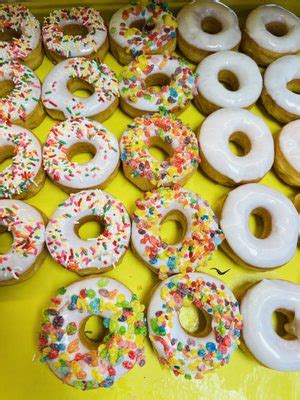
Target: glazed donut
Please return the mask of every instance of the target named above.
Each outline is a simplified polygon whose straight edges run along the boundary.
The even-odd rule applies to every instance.
[[[220,225],[225,237],[225,239],[221,245],[224,251],[235,261],[240,265],[261,270],[265,270],[279,267],[287,263],[294,255],[296,249],[298,236],[298,214],[292,202],[278,191],[264,185],[252,183],[241,186],[231,191],[227,196],[223,204],[220,219]],[[259,238],[253,235],[249,227],[248,221],[250,214],[255,214],[259,216],[263,219],[263,231]]]
[[[166,2],[150,2],[145,6],[140,4],[134,5],[127,5],[118,10],[112,17],[109,25],[110,47],[112,53],[117,60],[122,64],[127,64],[141,54],[163,54],[167,53],[171,54],[175,49],[176,45],[176,30],[177,24],[175,19],[169,10]]]
[[[285,124],[300,118],[300,97],[297,92],[300,88],[300,56],[285,56],[273,62],[266,70],[264,76],[264,85],[261,96],[262,102],[268,113],[280,122]]]
[[[118,171],[119,161],[119,147],[117,138],[100,123],[83,118],[67,120],[57,124],[50,131],[43,149],[43,162],[44,168],[51,180],[65,191],[71,193],[90,188],[103,188],[114,178]],[[91,152],[94,156],[92,160],[86,163],[81,164],[70,161],[75,154],[83,153],[86,152]]]
[[[207,202],[197,194],[181,188],[179,185],[175,185],[171,188],[161,187],[151,192],[145,192],[143,199],[136,200],[136,209],[132,218],[132,232],[131,241],[133,250],[145,264],[158,274],[161,279],[171,274],[191,272],[196,271],[205,264],[212,252],[216,249],[223,239],[222,231],[219,228],[215,215]],[[167,220],[173,220],[177,221],[182,225],[183,231],[183,237],[179,243],[173,244],[166,243],[160,236],[160,225]]]
[[[70,9],[64,9],[54,10],[44,21],[42,29],[43,42],[47,56],[54,64],[58,63],[68,58],[75,57],[86,57],[103,59],[108,50],[109,45],[107,29],[99,11],[89,7],[74,7]]]
[[[25,63],[29,68],[34,70],[40,66],[43,60],[43,52],[42,47],[40,23],[27,8],[19,4],[0,4],[0,59],[8,61],[19,61]]]
[[[32,276],[43,262],[47,254],[45,247],[45,225],[48,219],[35,208],[19,200],[12,200],[2,199],[0,202],[0,234],[7,231],[11,233],[13,237],[13,242],[8,252],[4,254],[0,254],[0,286],[13,284],[24,281]]]
[[[161,55],[148,55],[144,56],[140,56],[123,69],[119,81],[120,101],[121,109],[133,118],[145,114],[154,113],[162,110],[170,112],[175,114],[179,114],[187,108],[196,91],[196,79],[193,73],[183,59],[171,56],[169,57]]]
[[[49,221],[46,232],[46,243],[51,256],[60,264],[65,268],[76,272],[80,275],[85,275],[102,272],[113,268],[120,262],[128,247],[130,236],[130,220],[126,210],[122,203],[111,195],[101,190],[89,190],[73,194],[55,210]],[[103,224],[105,230],[97,238],[84,240],[78,236],[78,232],[81,225],[91,220],[95,220]]]
[[[149,305],[147,317],[150,340],[159,358],[160,362],[172,369],[175,375],[183,375],[188,379],[194,378],[199,379],[206,372],[227,364],[233,351],[237,348],[242,327],[241,316],[238,303],[233,293],[223,282],[209,275],[200,273],[192,273],[190,274],[182,274],[171,277],[161,282],[154,292]],[[192,335],[184,329],[180,322],[180,312],[183,307],[187,307],[194,305],[199,309],[204,311],[207,317],[207,335]]]
[[[259,181],[272,167],[274,159],[274,151],[273,138],[269,128],[265,122],[259,117],[245,109],[237,108],[219,109],[207,117],[202,124],[199,130],[199,142],[201,158],[201,166],[203,170],[209,177],[217,182],[227,186],[235,186],[239,184],[256,181]],[[242,156],[238,156],[232,152],[229,146],[230,141],[237,143],[243,149],[245,154]]]
[[[42,104],[40,100],[41,96],[41,85],[39,79],[30,68],[16,61],[6,61],[0,58],[0,121],[9,121],[15,124],[19,125],[28,129],[32,129],[36,127],[42,122],[45,117],[45,113]]]
[[[260,6],[251,12],[247,17],[242,42],[242,48],[244,52],[254,59],[256,63],[262,66],[267,66],[275,60],[283,56],[290,54],[296,54],[300,49],[300,25],[298,17],[284,8],[274,4]]]
[[[138,300],[137,296],[130,291],[125,285],[113,279],[106,277],[102,278],[92,277],[74,283],[65,288],[60,288],[55,298],[51,300],[50,307],[44,311],[39,347],[42,353],[41,361],[46,362],[54,374],[65,383],[82,390],[93,389],[99,387],[109,387],[136,365],[144,365],[143,353],[144,349],[144,342],[147,331],[144,319],[144,307]],[[101,343],[97,344],[87,337],[84,332],[84,324],[93,314],[101,317],[106,334]]]
[[[198,145],[196,137],[194,133],[189,127],[184,125],[182,121],[171,116],[162,116],[157,113],[152,116],[137,117],[132,124],[130,124],[124,132],[120,141],[121,153],[121,157],[124,173],[127,178],[142,190],[150,190],[158,186],[168,186],[174,183],[178,183],[182,185],[188,180],[197,169],[199,161],[198,149]],[[161,161],[152,156],[149,149],[154,145],[162,148],[170,157],[164,161]]]
[[[183,55],[192,61],[198,63],[205,57],[213,53],[224,50],[238,50],[239,44],[241,40],[241,33],[237,16],[234,11],[222,3],[210,1],[201,1],[197,0],[184,6],[179,12],[177,17],[178,29],[178,45]]]
[[[247,348],[260,363],[272,369],[282,371],[300,371],[300,365],[299,320],[300,286],[294,283],[283,280],[268,279],[264,279],[248,289],[241,302],[241,311],[243,318],[243,326],[242,339]],[[283,337],[279,336],[275,331],[272,324],[272,313],[278,310],[289,318],[293,312],[296,314],[295,319],[291,320],[285,326],[287,329],[287,335]]]
[[[65,60],[53,68],[44,80],[42,91],[42,100],[48,114],[53,118],[59,120],[64,120],[69,118],[90,117],[100,122],[102,122],[111,116],[118,106],[118,81],[115,75],[111,69],[103,63],[96,60],[92,60],[82,57],[78,57]],[[78,89],[85,89],[91,92],[90,96],[86,98],[81,98],[72,94]]]
[[[0,163],[9,158],[13,157],[12,163],[0,172],[0,198],[26,199],[36,194],[42,188],[45,181],[45,174],[42,165],[42,157],[41,144],[34,134],[27,130],[18,126],[0,122]]]
[[[209,114],[220,108],[234,107],[247,108],[251,108],[259,97],[262,89],[262,78],[259,69],[253,60],[249,57],[243,54],[232,51],[221,51],[211,55],[202,60],[197,68],[196,72],[200,77],[197,84],[198,93],[195,97],[195,104],[200,111],[204,114]],[[223,82],[231,88],[229,90],[221,83]]]

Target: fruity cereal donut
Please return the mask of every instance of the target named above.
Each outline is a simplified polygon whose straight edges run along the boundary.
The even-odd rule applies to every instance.
[[[46,232],[46,243],[51,256],[60,264],[65,268],[76,272],[81,275],[102,272],[113,268],[120,262],[128,247],[130,236],[130,219],[125,208],[122,203],[111,195],[101,190],[89,190],[73,194],[63,203],[59,206],[51,217]],[[96,238],[84,240],[78,236],[78,232],[81,225],[91,220],[99,222],[103,227],[103,233]]]
[[[137,296],[121,283],[111,278],[102,278],[92,277],[74,283],[67,287],[59,289],[56,297],[52,299],[50,306],[44,312],[39,346],[43,356],[40,361],[46,362],[54,374],[65,383],[82,390],[93,389],[99,387],[110,387],[120,378],[137,365],[143,366],[145,362],[143,356],[145,337],[147,333],[144,318],[144,306],[138,302]],[[93,315],[101,316],[106,333],[102,342],[98,344],[88,338],[84,332],[85,322]]]
[[[121,157],[125,176],[142,190],[150,190],[158,186],[169,186],[173,183],[178,183],[182,185],[186,182],[197,169],[199,160],[197,139],[193,131],[180,120],[170,116],[161,116],[157,113],[152,116],[137,117],[132,124],[130,124],[123,134],[120,144],[121,150]],[[161,161],[151,155],[150,150],[150,146],[157,146],[162,148],[170,157],[164,161]]]
[[[206,262],[208,258],[221,242],[223,238],[222,232],[219,228],[215,215],[206,201],[201,198],[198,194],[182,189],[179,185],[175,185],[171,188],[166,188],[162,187],[150,192],[146,192],[143,199],[136,201],[136,209],[132,217],[132,246],[134,251],[142,260],[142,261],[162,278],[169,274],[192,272],[196,270]],[[160,225],[166,220],[176,220],[182,225],[183,231],[183,238],[179,243],[173,244],[166,243],[160,236]]]
[[[181,375],[188,379],[200,379],[204,373],[225,365],[229,362],[232,353],[237,348],[242,327],[242,319],[237,300],[229,288],[221,281],[209,275],[200,273],[192,273],[190,274],[180,274],[169,278],[160,283],[153,294],[149,305],[147,318],[150,339],[161,363],[170,368],[176,376]],[[205,312],[206,322],[205,334],[201,332],[191,334],[185,330],[181,324],[180,313],[182,309],[193,305]]]

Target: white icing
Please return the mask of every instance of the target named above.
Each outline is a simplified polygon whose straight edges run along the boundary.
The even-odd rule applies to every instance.
[[[280,133],[279,138],[279,146],[282,153],[284,157],[287,161],[296,171],[300,173],[300,120],[296,120],[291,122],[285,126],[283,128]]]

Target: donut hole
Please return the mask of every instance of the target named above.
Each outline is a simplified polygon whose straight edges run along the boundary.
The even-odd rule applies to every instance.
[[[12,80],[4,79],[5,80],[0,80],[0,98],[4,98],[7,97],[12,94],[13,91],[15,87],[14,83]]]
[[[96,149],[92,144],[85,142],[81,142],[83,143],[77,143],[69,147],[68,151],[67,152],[67,157],[69,160],[71,162],[79,164],[84,164],[89,162],[93,159],[95,155],[97,150]]]
[[[283,22],[278,21],[274,21],[265,25],[267,31],[272,34],[272,35],[277,37],[281,37],[285,36],[288,32],[288,28],[286,24]]]
[[[289,310],[282,309],[278,309],[273,312],[272,317],[272,322],[273,328],[277,335],[286,340],[294,340],[298,337],[295,334],[293,326],[293,322],[295,319],[295,314],[293,311]]]
[[[6,227],[0,226],[0,254],[2,255],[8,253],[11,248],[12,245],[14,240],[12,235],[11,232],[8,231]]]
[[[70,23],[71,24],[64,25],[62,28],[63,34],[67,36],[80,36],[80,38],[85,38],[89,32],[88,28],[82,24]]]
[[[145,84],[146,91],[148,91],[152,93],[161,91],[163,87],[170,85],[171,81],[170,77],[164,74],[158,73],[152,75],[148,75],[144,82]]]
[[[80,239],[85,240],[92,240],[101,236],[105,234],[105,224],[103,220],[98,216],[94,215],[90,215],[82,218],[77,221],[74,226],[74,230],[76,234]]]
[[[250,152],[251,148],[251,143],[248,137],[245,133],[241,132],[235,132],[230,135],[229,140],[229,145],[230,149],[236,156],[241,157],[245,156],[246,155]]]
[[[130,28],[134,28],[144,33],[149,32],[154,29],[155,25],[155,23],[151,20],[147,20],[143,18],[141,18],[132,22],[129,26]]]
[[[271,216],[267,210],[262,208],[257,208],[253,210],[249,216],[248,225],[249,223],[249,228],[251,232],[255,237],[259,239],[263,239],[267,238],[270,234],[272,229],[272,221]]]
[[[212,320],[211,316],[202,309],[199,308],[193,303],[187,306],[182,306],[179,312],[179,320],[180,324],[186,333],[193,336],[198,337],[204,337],[208,335],[211,331],[211,326]]]
[[[103,320],[99,315],[92,315],[82,320],[79,330],[79,337],[82,343],[87,347],[92,350],[97,349],[99,345],[103,340],[108,333],[108,329],[104,327]]]
[[[149,147],[149,151],[151,155],[155,158],[160,161],[165,161],[171,157],[173,157],[172,156],[174,152],[172,147],[168,143],[164,141],[159,137],[154,136],[150,140]]]
[[[0,172],[5,170],[5,169],[10,167],[13,162],[13,158],[15,154],[14,151],[14,147],[12,146],[1,146],[0,149]]]
[[[22,35],[22,32],[19,30],[7,27],[3,27],[5,28],[1,28],[0,35],[0,41],[9,42],[9,43],[14,41],[16,39],[20,39]]]
[[[89,97],[94,94],[95,91],[93,85],[80,78],[72,78],[67,81],[67,88],[74,96],[82,98],[86,98]]]
[[[173,210],[166,215],[162,220],[160,226],[160,236],[161,240],[169,245],[173,245],[177,244],[181,242],[185,236],[187,228],[187,223],[186,218],[181,212],[177,210]]]
[[[300,79],[294,79],[287,83],[287,89],[296,94],[300,95]]]
[[[221,22],[217,19],[216,18],[211,16],[206,16],[201,22],[201,28],[205,33],[212,34],[216,34],[222,31],[223,28]]]
[[[227,90],[231,91],[235,91],[239,90],[240,85],[237,77],[234,73],[228,70],[221,70],[218,74],[218,80]]]

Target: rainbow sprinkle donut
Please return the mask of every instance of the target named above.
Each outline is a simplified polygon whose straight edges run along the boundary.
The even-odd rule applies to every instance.
[[[158,186],[168,186],[174,182],[183,185],[197,169],[199,161],[198,144],[195,134],[189,127],[184,125],[181,120],[171,116],[162,116],[156,114],[151,116],[138,117],[124,132],[120,142],[121,154],[125,176],[142,190],[150,190]],[[152,156],[149,149],[153,145],[160,146],[169,154],[169,158],[165,161],[161,161]]]
[[[67,269],[74,271],[81,275],[85,275],[93,273],[98,273],[113,268],[120,261],[127,249],[130,237],[130,219],[125,208],[122,203],[111,195],[101,190],[89,190],[73,194],[63,203],[59,206],[51,217],[46,232],[46,241],[48,249],[52,257],[60,264]],[[79,229],[82,224],[91,220],[96,220],[104,225],[104,230],[102,234],[96,238],[85,240],[81,239],[77,234]]]
[[[199,379],[206,372],[229,363],[232,352],[238,347],[240,334],[242,326],[242,319],[237,300],[229,288],[221,281],[209,275],[200,273],[177,275],[169,278],[160,283],[153,295],[148,308],[148,323],[149,335],[153,346],[158,355],[160,362],[172,369],[176,376],[183,375],[188,379],[194,378]],[[189,334],[182,326],[179,319],[179,313],[182,307],[188,307],[193,304],[207,315],[207,322],[209,333],[205,336]]]
[[[111,278],[99,278],[93,277],[76,282],[65,288],[60,288],[55,298],[51,300],[50,307],[44,311],[44,315],[40,337],[40,346],[43,356],[41,361],[47,362],[54,374],[64,382],[78,389],[85,390],[100,387],[109,387],[137,364],[141,366],[145,363],[143,356],[144,346],[144,340],[147,333],[143,314],[144,306],[140,304],[136,296],[123,284]],[[107,329],[107,333],[102,342],[97,344],[86,337],[83,331],[85,321],[92,315],[100,316],[103,320],[103,325]]]
[[[181,188],[179,185],[175,185],[171,188],[162,187],[150,192],[146,192],[143,199],[136,201],[136,209],[132,218],[132,245],[134,250],[143,261],[155,272],[159,273],[160,278],[165,278],[167,274],[191,272],[196,270],[205,263],[210,254],[216,249],[223,239],[222,231],[219,229],[216,217],[206,201],[197,194]],[[167,220],[177,220],[182,225],[184,233],[182,240],[178,243],[174,244],[169,244],[162,240],[160,236],[160,224]]]

